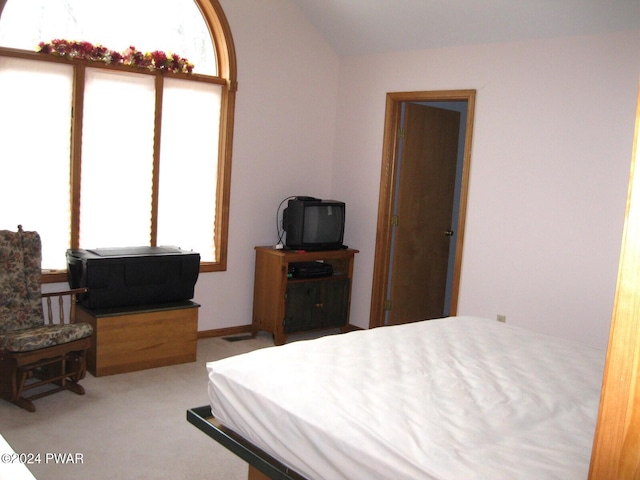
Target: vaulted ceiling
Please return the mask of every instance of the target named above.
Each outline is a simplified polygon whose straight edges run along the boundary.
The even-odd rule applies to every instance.
[[[332,45],[338,54],[343,56],[488,43],[589,34],[606,33],[640,28],[640,0],[292,0]]]

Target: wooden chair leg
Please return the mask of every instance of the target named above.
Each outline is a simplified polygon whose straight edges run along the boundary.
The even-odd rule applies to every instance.
[[[27,371],[23,371],[19,369],[16,372],[16,385],[15,390],[13,394],[13,399],[15,403],[21,398],[24,387],[29,374]],[[35,411],[35,407],[31,407],[34,409],[29,411]],[[24,408],[26,407],[21,407]]]
[[[79,395],[83,395],[85,394],[85,390],[79,383],[73,382],[69,382],[66,387],[66,389],[70,391]]]
[[[27,398],[19,397],[19,398],[13,401],[13,403],[17,405],[17,406],[26,410],[32,413],[36,411],[36,408],[33,402]]]

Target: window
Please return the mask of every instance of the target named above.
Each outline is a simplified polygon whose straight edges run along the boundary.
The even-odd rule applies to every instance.
[[[37,230],[42,238],[45,281],[65,280],[65,253],[67,249],[148,245],[173,245],[200,253],[202,260],[201,271],[226,270],[230,168],[236,83],[235,54],[229,29],[218,0],[179,0],[164,8],[149,8],[148,0],[112,0],[106,13],[87,0],[0,0],[0,123],[0,229],[15,229],[18,224],[29,230]],[[132,45],[141,51],[175,52],[194,63],[193,74],[169,73],[37,53],[33,49],[38,43],[60,38],[85,41],[122,52]]]

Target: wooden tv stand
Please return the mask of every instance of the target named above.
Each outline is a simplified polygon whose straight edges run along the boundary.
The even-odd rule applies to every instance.
[[[135,371],[144,369],[192,362],[196,360],[197,346],[198,304],[191,301],[185,301],[151,306],[90,310],[79,304],[76,313],[76,321],[90,323],[93,327],[93,344],[87,355],[87,369],[95,376],[101,376]]]
[[[261,330],[272,333],[276,345],[284,344],[289,334],[314,330],[319,330],[339,327],[344,332],[350,330],[348,321],[349,315],[354,259],[357,250],[347,249],[311,252],[288,250],[279,250],[272,247],[255,246],[256,256],[252,327],[253,337]],[[289,264],[297,262],[315,262],[316,260],[333,265],[333,275],[319,278],[289,278]]]

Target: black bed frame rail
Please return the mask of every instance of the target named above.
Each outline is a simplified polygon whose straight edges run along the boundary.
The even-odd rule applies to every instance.
[[[233,431],[220,424],[211,413],[211,406],[205,406],[188,409],[186,415],[187,421],[258,470],[266,475],[273,480],[305,480],[305,478],[293,470],[283,464]]]

